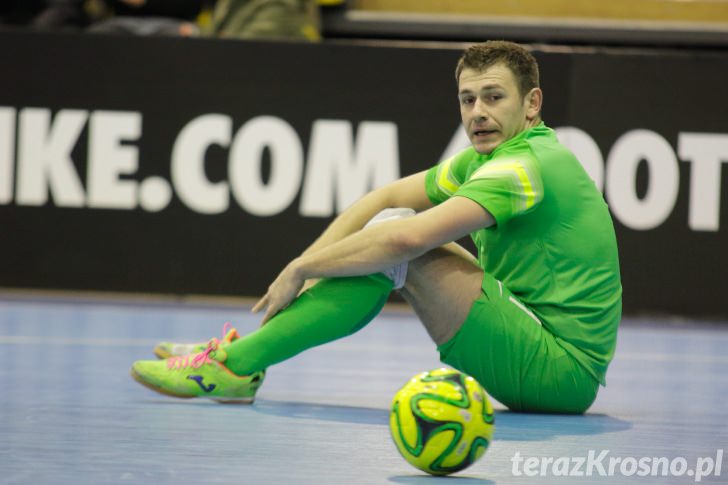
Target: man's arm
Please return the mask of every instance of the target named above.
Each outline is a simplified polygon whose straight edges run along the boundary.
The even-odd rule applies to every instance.
[[[329,246],[323,251],[318,251],[303,255],[292,262],[297,276],[305,279],[312,278],[364,275],[382,271],[397,264],[411,260],[435,248],[495,223],[493,216],[476,202],[464,197],[453,197],[445,202],[411,218],[384,222],[355,233],[336,243]]]
[[[392,266],[415,258],[432,249],[465,236],[479,229],[493,225],[495,221],[492,215],[476,202],[463,197],[452,197],[443,203],[411,218],[385,222],[354,233],[328,246],[323,250],[308,251],[290,263],[273,283],[266,294],[254,307],[254,311],[267,307],[265,322],[294,299],[306,279],[313,278],[362,275],[380,272]]]
[[[433,207],[425,191],[425,180],[426,170],[418,173],[405,177],[373,191],[357,201],[336,218],[318,238],[303,252],[301,256],[311,254],[329,246],[362,229],[364,225],[383,209],[395,207],[404,207],[411,208],[418,212]]]

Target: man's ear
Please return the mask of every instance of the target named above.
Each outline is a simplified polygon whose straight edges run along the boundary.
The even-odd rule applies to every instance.
[[[543,101],[543,94],[541,88],[533,88],[526,96],[525,101],[527,112],[526,110],[526,115],[527,119],[531,120],[536,118],[539,114],[541,110]]]

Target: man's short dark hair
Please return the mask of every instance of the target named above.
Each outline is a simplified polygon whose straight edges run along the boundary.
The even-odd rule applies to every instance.
[[[539,69],[535,58],[527,49],[513,42],[501,41],[489,41],[471,46],[464,51],[456,67],[455,76],[458,83],[462,71],[467,68],[479,71],[483,71],[497,64],[502,63],[512,71],[517,81],[521,96],[525,96],[531,89],[539,87]]]

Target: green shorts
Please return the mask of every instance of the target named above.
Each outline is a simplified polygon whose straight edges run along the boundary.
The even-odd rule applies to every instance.
[[[567,413],[584,413],[596,398],[599,382],[563,348],[558,343],[555,338],[523,304],[515,298],[505,286],[491,275],[485,273],[482,285],[482,294],[474,303],[464,323],[456,335],[438,348],[441,361],[473,377],[480,382],[490,395],[513,411]]]

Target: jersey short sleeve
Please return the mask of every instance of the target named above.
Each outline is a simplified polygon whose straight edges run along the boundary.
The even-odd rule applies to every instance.
[[[543,200],[544,191],[539,164],[525,153],[520,157],[514,158],[504,158],[498,157],[485,163],[472,174],[465,183],[461,185],[453,195],[466,197],[478,203],[492,214],[499,226],[515,217],[530,212]]]
[[[443,202],[456,193],[466,179],[467,171],[470,164],[478,155],[476,151],[470,147],[443,161],[428,170],[425,181],[425,187],[427,195],[431,202],[436,205]]]

